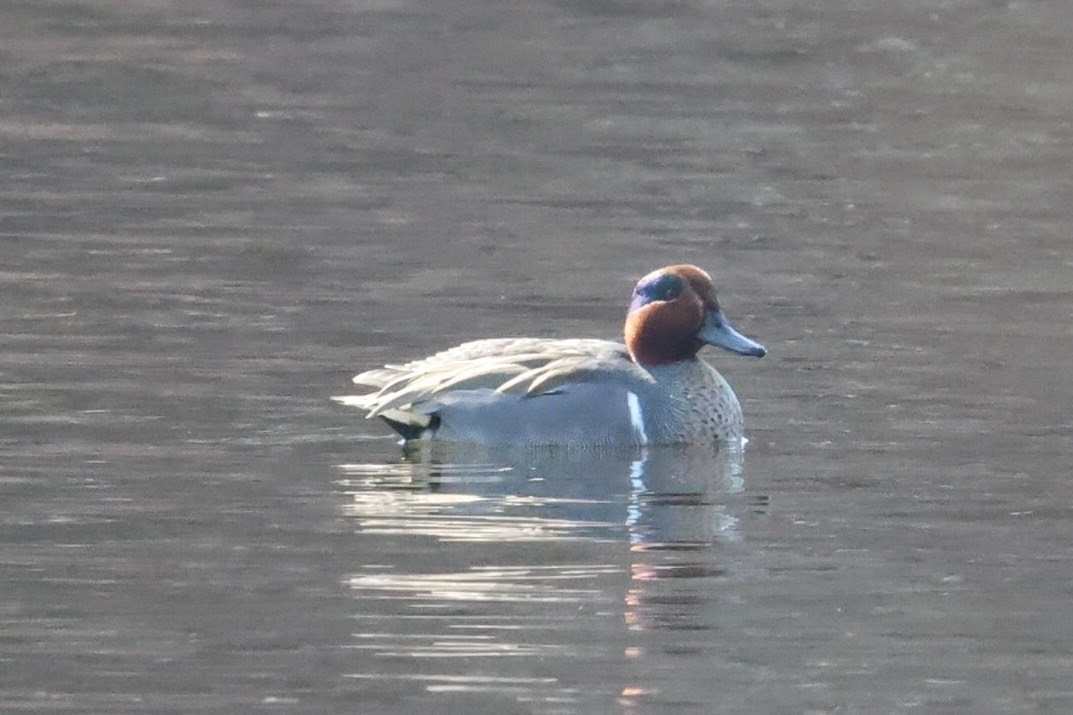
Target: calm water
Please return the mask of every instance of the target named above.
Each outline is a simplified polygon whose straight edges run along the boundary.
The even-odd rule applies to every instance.
[[[1073,253],[1069,233],[1073,211],[1073,9],[1065,2],[632,2],[154,2],[7,2],[0,25],[0,395],[0,710],[96,712],[629,713],[666,712],[1068,712],[1073,709],[1073,360]],[[687,260],[714,272],[729,316],[771,350],[762,362],[709,352],[742,397],[751,441],[743,455],[705,449],[635,453],[401,451],[386,429],[330,402],[356,371],[482,336],[617,336],[633,281],[656,266]]]

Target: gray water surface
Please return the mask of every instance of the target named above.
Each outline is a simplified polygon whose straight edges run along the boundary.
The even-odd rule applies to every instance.
[[[132,2],[7,2],[0,25],[0,396],[0,711],[96,712],[627,713],[668,712],[1067,712],[1073,709],[1073,482],[1070,478],[1073,314],[1073,124],[1073,10],[1064,2],[421,2]],[[402,451],[387,429],[329,401],[357,371],[489,336],[616,337],[634,281],[657,266],[691,261],[713,272],[728,316],[771,350],[762,362],[706,350],[742,397],[750,442],[743,455],[703,449],[634,453]]]

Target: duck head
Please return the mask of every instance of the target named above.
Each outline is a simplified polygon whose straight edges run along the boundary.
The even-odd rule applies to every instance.
[[[658,269],[642,278],[635,287],[625,326],[625,343],[635,362],[645,366],[663,365],[694,358],[703,345],[711,344],[741,355],[763,357],[766,353],[764,346],[739,333],[730,325],[719,306],[710,276],[703,270],[693,265],[681,264]]]

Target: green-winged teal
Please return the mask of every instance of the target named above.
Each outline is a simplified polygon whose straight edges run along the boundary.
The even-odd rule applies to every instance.
[[[690,443],[717,440],[740,442],[743,426],[741,407],[735,393],[723,377],[696,354],[705,343],[742,355],[763,357],[767,349],[733,329],[720,309],[710,275],[693,265],[674,265],[655,270],[636,283],[625,325],[625,344],[597,339],[499,338],[468,342],[420,360],[360,373],[352,381],[373,390],[365,394],[332,398],[383,419],[406,439],[433,439],[490,445],[643,445]]]

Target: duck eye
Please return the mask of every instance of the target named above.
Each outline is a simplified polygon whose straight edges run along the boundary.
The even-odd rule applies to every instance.
[[[676,299],[682,292],[682,281],[679,276],[672,274],[665,274],[658,279],[652,286],[652,295],[653,299],[663,301],[671,301]]]
[[[654,302],[668,302],[676,300],[685,289],[685,282],[680,276],[669,273],[658,273],[646,277],[635,287],[631,304],[631,312]]]

